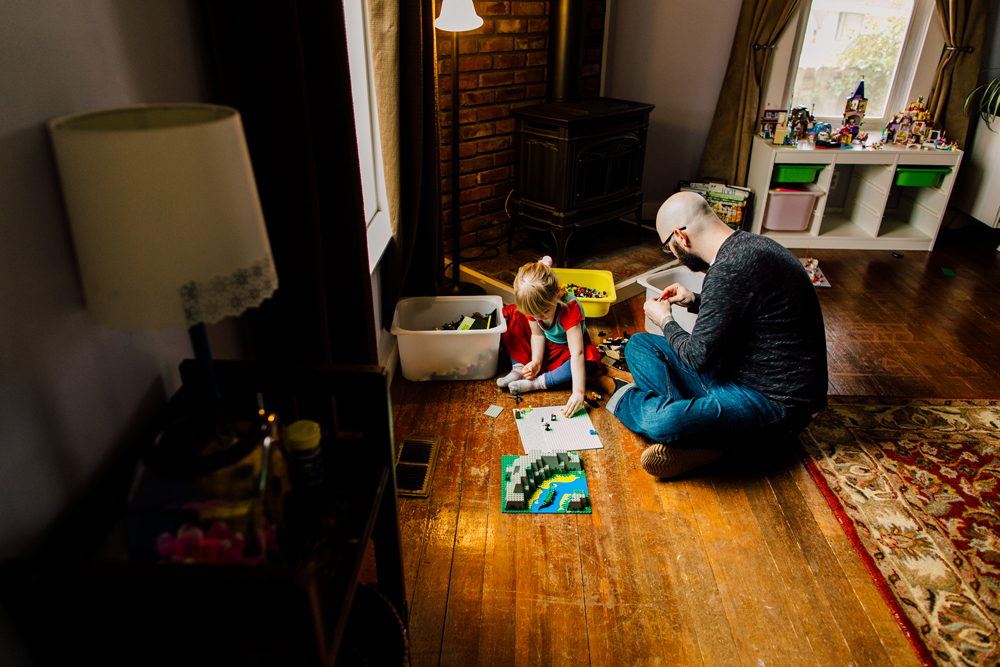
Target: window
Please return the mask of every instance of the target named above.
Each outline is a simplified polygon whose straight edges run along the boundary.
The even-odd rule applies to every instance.
[[[372,273],[391,238],[391,227],[387,204],[372,62],[365,0],[344,0],[344,9],[355,118],[355,126],[359,155],[365,216],[367,227],[369,266]]]
[[[793,21],[778,43],[772,72],[788,72],[788,76],[772,77],[766,88],[766,108],[784,108],[776,99],[791,100],[794,105],[808,107],[816,118],[839,126],[842,122],[846,98],[854,91],[863,74],[868,102],[865,117],[865,130],[878,133],[887,117],[906,106],[910,99],[927,95],[943,42],[939,29],[930,29],[934,9],[933,0],[813,0],[804,3],[797,22]],[[787,71],[781,61],[789,63]]]

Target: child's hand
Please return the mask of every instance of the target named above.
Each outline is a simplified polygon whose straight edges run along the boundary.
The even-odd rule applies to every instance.
[[[572,393],[567,403],[562,410],[565,417],[572,417],[584,403],[584,392],[581,390]]]
[[[541,364],[540,362],[531,361],[523,366],[521,373],[527,379],[534,379],[539,375]]]

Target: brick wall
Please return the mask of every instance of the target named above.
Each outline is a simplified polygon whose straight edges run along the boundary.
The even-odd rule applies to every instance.
[[[506,237],[507,229],[504,202],[513,185],[512,174],[514,158],[512,140],[514,124],[510,109],[544,103],[546,90],[549,1],[476,1],[474,6],[485,22],[478,30],[459,34],[459,86],[460,96],[458,189],[460,200],[461,248]],[[453,66],[451,33],[437,30],[438,43],[441,139],[442,207],[445,249],[450,254],[452,242],[452,198],[454,191],[451,145],[453,139],[451,75]],[[578,0],[586,3],[582,97],[595,97],[599,95],[604,26],[605,0]]]

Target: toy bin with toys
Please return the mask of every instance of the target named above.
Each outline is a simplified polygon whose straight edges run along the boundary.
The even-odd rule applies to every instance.
[[[552,268],[561,284],[576,296],[582,307],[585,317],[603,317],[609,312],[610,306],[617,301],[613,276],[610,271],[598,270]]]
[[[696,294],[701,292],[704,277],[704,273],[694,272],[684,266],[680,266],[659,272],[636,281],[646,289],[646,300],[659,298],[665,288],[675,283],[679,284]],[[675,321],[687,332],[691,332],[697,318],[696,314],[690,312],[683,306],[673,305],[670,310]],[[662,330],[646,316],[645,321],[645,331],[662,336]]]
[[[503,306],[502,297],[495,295],[475,296],[413,297],[400,299],[396,307],[390,331],[397,339],[403,376],[409,381],[450,380],[485,380],[495,376],[498,364],[500,339],[507,326],[502,313]],[[473,321],[468,328],[462,328],[469,320]],[[460,322],[457,328],[447,328]]]

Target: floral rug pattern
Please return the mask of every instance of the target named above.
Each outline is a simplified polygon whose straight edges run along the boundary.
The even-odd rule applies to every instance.
[[[830,406],[818,415],[801,436],[806,462],[918,654],[926,665],[997,666],[1000,662],[1000,400],[830,398]]]

